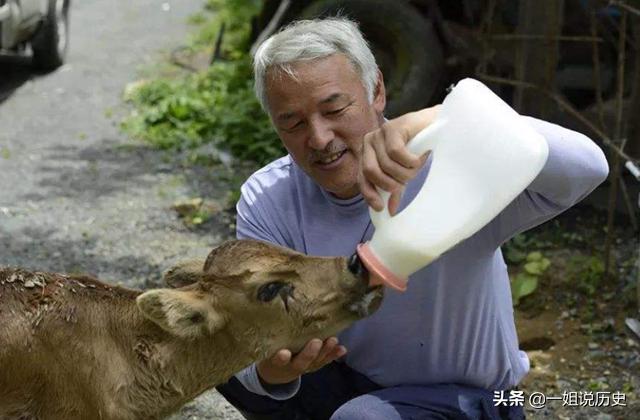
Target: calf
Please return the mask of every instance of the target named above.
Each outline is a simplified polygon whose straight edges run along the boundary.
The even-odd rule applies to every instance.
[[[310,338],[330,336],[378,308],[382,298],[382,290],[368,288],[366,274],[343,258],[310,257],[287,249],[256,241],[230,241],[212,250],[203,266],[173,270],[168,280],[183,287],[142,292],[109,285],[89,277],[25,271],[20,269],[0,268],[0,418],[75,419],[142,419],[164,417],[207,389],[225,381],[233,374],[251,363],[265,358],[280,348],[300,349]]]

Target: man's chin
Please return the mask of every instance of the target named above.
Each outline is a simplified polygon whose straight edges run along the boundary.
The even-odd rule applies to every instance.
[[[355,185],[351,184],[347,184],[342,186],[337,186],[334,184],[328,185],[324,185],[320,184],[321,187],[335,197],[341,199],[347,199],[355,197],[359,194],[359,188]]]

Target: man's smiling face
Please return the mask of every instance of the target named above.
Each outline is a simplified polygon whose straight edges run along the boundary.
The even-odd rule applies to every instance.
[[[366,91],[359,76],[347,57],[341,54],[335,54],[324,58],[298,62],[291,65],[295,78],[280,69],[270,69],[266,76],[266,95],[271,117],[280,138],[296,163],[323,188],[340,198],[349,198],[358,194],[357,177],[363,138],[365,134],[378,128],[382,121],[382,112],[385,106],[384,85],[380,76],[373,103],[369,103]]]

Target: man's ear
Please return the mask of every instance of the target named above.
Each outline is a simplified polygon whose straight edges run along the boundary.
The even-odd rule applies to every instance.
[[[166,285],[172,288],[180,288],[197,282],[201,277],[203,273],[204,261],[195,259],[181,262],[176,265],[165,272],[163,278]]]
[[[202,299],[196,292],[166,289],[156,289],[143,293],[136,299],[138,307],[145,317],[159,326],[166,331],[176,336],[187,339],[194,339],[207,334],[213,334],[224,326],[224,318]]]
[[[378,69],[378,75],[376,83],[374,90],[373,102],[372,104],[375,109],[381,116],[386,106],[386,91],[384,83],[383,73]]]

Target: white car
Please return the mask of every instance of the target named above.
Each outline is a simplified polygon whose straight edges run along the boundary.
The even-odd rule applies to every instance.
[[[0,0],[0,53],[22,53],[31,49],[33,56],[33,63],[35,67],[44,70],[52,70],[61,65],[64,61],[68,45],[69,14],[70,0]]]

